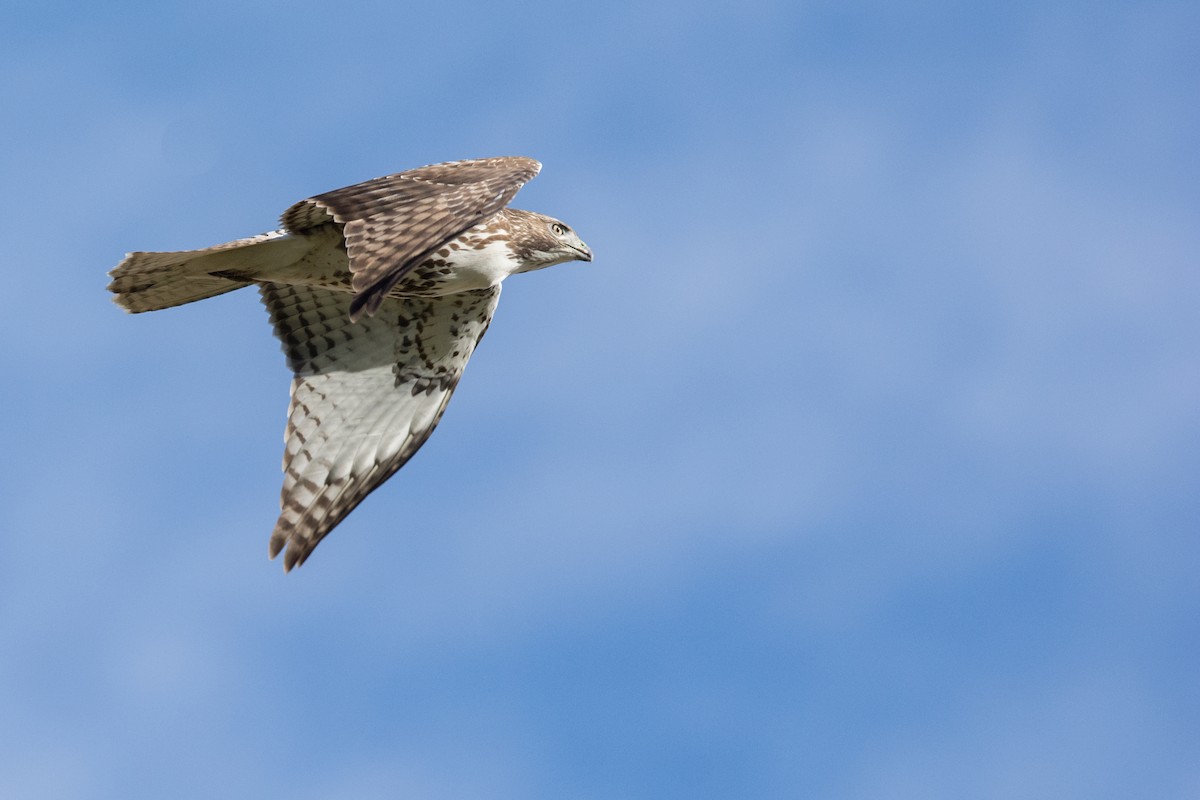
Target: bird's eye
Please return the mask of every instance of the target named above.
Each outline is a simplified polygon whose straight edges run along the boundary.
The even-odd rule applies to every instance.
[[[565,235],[567,228],[563,225],[559,223],[554,223],[551,225],[551,229],[554,234],[560,236]]]

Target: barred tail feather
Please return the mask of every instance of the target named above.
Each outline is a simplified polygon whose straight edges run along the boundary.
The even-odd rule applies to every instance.
[[[112,279],[107,288],[114,294],[114,301],[128,311],[135,313],[164,309],[208,298],[241,288],[253,282],[253,275],[261,264],[287,257],[288,253],[273,252],[280,247],[295,248],[296,238],[281,230],[267,233],[199,250],[172,252],[132,252],[109,274]]]

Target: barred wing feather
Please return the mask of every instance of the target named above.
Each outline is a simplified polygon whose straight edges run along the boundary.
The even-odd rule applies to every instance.
[[[280,515],[270,540],[269,551],[272,559],[283,550],[285,571],[302,563],[321,539],[372,491],[404,465],[429,437],[442,415],[469,358],[487,328],[499,298],[500,287],[435,297],[384,297],[375,315],[353,322],[347,317],[348,294],[308,286],[262,283],[259,289],[294,375],[286,430]]]
[[[505,208],[522,186],[535,176],[542,166],[536,160],[524,157],[502,157],[441,163],[422,167],[320,194],[291,206],[281,218],[285,229],[296,234],[333,221],[343,228],[355,296],[350,307],[351,319],[376,313],[390,290],[411,268],[450,239]]]

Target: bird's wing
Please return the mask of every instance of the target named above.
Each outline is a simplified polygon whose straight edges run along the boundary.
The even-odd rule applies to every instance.
[[[345,314],[347,294],[306,286],[264,283],[259,288],[294,375],[286,433],[280,515],[270,539],[269,551],[272,558],[285,548],[285,571],[303,562],[318,542],[372,491],[395,472],[421,447],[438,423],[469,358],[487,328],[499,298],[500,287],[435,297],[384,297],[376,315],[354,323]]]
[[[406,272],[453,237],[500,211],[509,203],[521,187],[539,172],[541,165],[534,159],[523,157],[502,157],[443,163],[422,167],[321,194],[293,205],[281,216],[284,228],[296,234],[332,221],[343,226],[355,294],[350,309],[352,319],[374,314],[389,291]]]

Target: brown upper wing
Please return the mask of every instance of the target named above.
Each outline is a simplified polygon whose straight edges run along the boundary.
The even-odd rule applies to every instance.
[[[350,305],[351,320],[375,313],[390,289],[410,269],[450,239],[504,208],[524,184],[539,172],[540,162],[527,157],[501,157],[442,163],[422,167],[318,195],[291,206],[281,218],[285,229],[296,234],[331,221],[343,225],[355,296]]]

